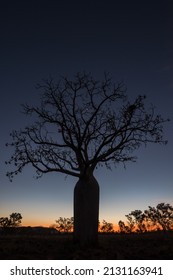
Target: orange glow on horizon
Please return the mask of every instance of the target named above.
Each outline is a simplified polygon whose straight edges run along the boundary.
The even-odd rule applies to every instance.
[[[48,223],[38,220],[39,221],[35,220],[36,221],[30,220],[29,219],[24,222],[22,222],[21,226],[28,227],[30,226],[31,227],[39,226],[44,227],[49,227],[54,223],[51,224],[50,222],[46,222]]]
[[[36,222],[28,221],[27,223],[27,221],[23,223],[22,222],[21,226],[26,227],[35,227],[39,226],[42,227],[46,227],[48,228],[52,226],[56,225],[56,223],[51,223],[53,224],[49,223],[42,223],[38,221],[39,222],[34,221]],[[114,224],[113,227],[114,232],[118,232],[119,228],[118,224]]]
[[[26,220],[21,223],[21,226],[26,227],[44,227],[48,228],[57,226],[55,221],[51,223],[50,222],[50,221],[47,222],[43,220],[38,219],[34,220],[30,219],[24,219]],[[159,225],[149,225],[148,227],[146,222],[146,229],[148,232],[153,231],[162,230],[162,227]],[[120,232],[120,229],[118,224],[116,223],[111,223],[113,224],[113,228],[114,232]],[[132,231],[133,232],[139,232],[138,228],[136,225]],[[100,223],[100,227],[102,224],[103,223]],[[127,225],[126,222],[125,225]]]

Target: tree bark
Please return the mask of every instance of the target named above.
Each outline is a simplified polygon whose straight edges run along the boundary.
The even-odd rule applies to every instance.
[[[91,176],[80,178],[75,187],[74,192],[74,241],[78,243],[83,246],[87,245],[96,245],[98,241],[98,232],[99,210],[99,185],[97,181],[92,174]]]

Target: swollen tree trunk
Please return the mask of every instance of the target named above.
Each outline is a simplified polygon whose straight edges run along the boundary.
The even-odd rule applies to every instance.
[[[74,241],[80,244],[81,245],[96,245],[98,240],[98,230],[99,208],[99,185],[93,175],[91,175],[87,177],[80,178],[75,187],[74,192]]]

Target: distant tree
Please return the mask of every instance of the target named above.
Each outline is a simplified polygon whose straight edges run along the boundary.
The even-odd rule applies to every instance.
[[[12,213],[10,216],[10,218],[6,217],[1,217],[0,220],[0,227],[6,228],[9,227],[18,227],[21,223],[22,217],[20,213]]]
[[[155,207],[148,206],[149,210],[145,210],[145,214],[147,221],[152,223],[152,226],[156,226],[156,228],[160,228],[165,231],[173,229],[173,207],[169,204],[164,203],[160,203]]]
[[[125,216],[127,217],[129,221],[129,225],[131,225],[131,229],[132,231],[135,227],[136,225],[136,231],[141,232],[145,232],[146,230],[145,220],[145,216],[141,210],[133,210],[135,211],[131,211],[131,213]]]
[[[125,225],[125,223],[124,222],[120,220],[118,223],[119,228],[119,232],[122,233],[130,233],[131,231],[129,227]]]
[[[148,206],[149,209],[142,212],[141,210],[137,210],[131,211],[131,213],[127,215],[124,215],[127,217],[128,221],[127,220],[128,225],[127,227],[123,221],[119,221],[119,231],[125,233],[136,231],[141,233],[141,232],[157,230],[162,230],[166,231],[173,230],[173,207],[169,204],[164,203],[160,203],[155,207]]]
[[[83,244],[97,244],[98,234],[99,200],[99,185],[94,176],[94,170],[99,166],[105,166],[111,170],[111,162],[116,166],[119,163],[124,163],[137,160],[132,153],[142,145],[147,145],[147,143],[166,143],[163,139],[163,123],[166,121],[160,115],[156,115],[153,105],[147,110],[145,106],[145,96],[139,96],[132,101],[128,101],[124,84],[121,83],[117,84],[113,83],[109,75],[105,75],[102,81],[95,80],[90,74],[78,73],[73,80],[63,77],[57,84],[52,80],[47,80],[39,87],[43,92],[40,106],[34,106],[24,105],[23,110],[26,115],[35,115],[36,122],[18,131],[14,130],[11,134],[12,139],[12,143],[6,145],[14,146],[14,152],[11,158],[7,163],[13,163],[15,167],[14,171],[7,172],[7,176],[11,179],[25,168],[30,163],[35,169],[38,177],[51,172],[59,172],[79,178],[74,190],[74,240]]]
[[[20,213],[12,213],[10,216],[10,221],[9,219],[10,223],[10,226],[13,227],[18,227],[21,223],[22,217]]]
[[[9,227],[9,221],[8,217],[1,217],[0,220],[0,227],[7,228],[5,227]]]
[[[128,231],[129,233],[133,232],[135,227],[135,221],[132,215],[128,214],[129,215],[125,215],[127,219],[127,221],[128,227],[127,225]]]
[[[58,231],[66,233],[71,232],[73,229],[74,222],[74,218],[73,217],[69,218],[65,218],[61,217],[57,220],[56,219],[56,223],[55,227],[56,227]]]
[[[100,231],[104,233],[113,233],[114,232],[113,225],[113,224],[104,220],[103,219],[102,224],[100,227]]]

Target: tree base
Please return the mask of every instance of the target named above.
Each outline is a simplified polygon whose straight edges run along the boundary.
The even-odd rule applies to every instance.
[[[89,176],[91,177],[84,178],[80,178],[75,187],[74,192],[74,242],[79,244],[83,246],[93,246],[97,245],[98,241],[98,232],[99,210],[99,187],[98,183],[94,177],[95,176]]]

